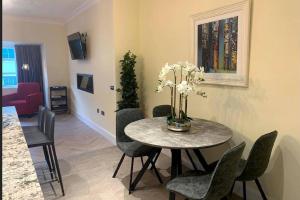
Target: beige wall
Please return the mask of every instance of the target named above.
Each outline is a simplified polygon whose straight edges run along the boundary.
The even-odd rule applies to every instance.
[[[123,57],[124,54],[129,50],[137,56],[137,63],[135,67],[139,87],[143,86],[142,85],[142,80],[139,78],[142,77],[142,68],[141,61],[142,57],[139,53],[139,0],[113,0],[114,8],[113,6],[114,20],[114,41],[115,53],[116,75],[116,85],[118,89],[120,85],[120,77],[121,67],[119,62]],[[141,88],[138,92],[140,99],[141,97]],[[120,100],[120,95],[117,95],[117,99]]]
[[[115,91],[110,91],[109,86],[119,84],[119,75],[120,69],[118,61],[127,50],[133,50],[138,55],[137,73],[142,93],[143,102],[146,112],[150,117],[152,109],[155,105],[169,103],[169,94],[165,92],[158,94],[154,93],[160,68],[167,62],[175,62],[189,59],[190,43],[190,16],[199,12],[213,9],[239,1],[237,0],[153,0],[149,1],[141,0],[102,0],[70,21],[66,26],[66,32],[59,25],[52,25],[34,24],[12,20],[4,20],[4,39],[13,41],[41,43],[45,44],[47,61],[47,68],[49,83],[64,84],[70,80],[72,107],[73,111],[110,132],[115,133],[115,119],[116,99]],[[192,117],[200,117],[216,121],[225,124],[233,129],[235,134],[234,138],[236,142],[243,140],[247,142],[246,156],[255,140],[262,134],[277,129],[279,133],[268,170],[262,178],[263,186],[271,199],[282,200],[295,200],[299,198],[298,186],[300,162],[300,126],[299,122],[300,104],[299,76],[300,34],[300,15],[298,11],[300,4],[298,0],[281,1],[263,0],[253,0],[252,7],[252,14],[250,52],[250,79],[248,88],[221,86],[202,86],[209,98],[205,99],[198,96],[192,96],[189,106],[189,112]],[[88,32],[88,58],[84,61],[75,61],[71,60],[66,44],[66,35],[76,32]],[[76,73],[86,73],[94,75],[94,95],[76,89]],[[212,150],[208,150],[204,152],[208,160],[213,161],[215,156]],[[69,76],[66,69],[59,67],[69,62]],[[104,117],[96,113],[97,108],[106,112]],[[70,57],[69,61],[63,59]]]
[[[75,32],[87,33],[87,60],[72,60],[68,52],[69,62],[69,69],[71,93],[72,111],[91,123],[98,125],[110,132],[115,133],[115,112],[116,108],[115,91],[110,90],[110,85],[115,85],[115,65],[113,33],[113,5],[111,0],[102,0],[97,3],[71,20],[66,26],[67,34],[71,34]],[[77,89],[76,74],[79,73],[92,74],[94,77],[94,95]],[[105,112],[105,117],[96,112],[97,107]]]
[[[269,167],[266,173],[262,178],[263,186],[271,199],[282,200],[294,200],[299,199],[300,161],[300,126],[299,122],[300,106],[300,75],[300,58],[300,14],[299,10],[300,1],[296,0],[283,1],[263,0],[254,0],[252,10],[250,64],[250,82],[248,88],[244,88],[220,86],[204,86],[203,89],[207,92],[208,98],[204,99],[198,96],[192,96],[189,105],[189,114],[194,117],[200,117],[223,123],[230,127],[234,130],[236,140],[247,140],[247,146],[246,155],[253,142],[262,134],[277,129],[279,134]],[[169,102],[169,93],[157,94],[153,92],[155,88],[159,71],[165,62],[174,62],[189,59],[190,15],[213,9],[236,2],[236,0],[152,0],[150,1],[140,1],[140,52],[143,57],[144,70],[143,77],[144,82],[143,93],[146,112],[151,116],[151,110],[155,105]]]
[[[24,20],[18,17],[4,16],[2,25],[3,29],[3,41],[11,41],[16,43],[27,44],[42,44],[43,68],[45,85],[49,86],[44,89],[48,95],[48,87],[56,85],[69,85],[68,75],[67,44],[65,29],[63,25],[54,24],[38,22]]]

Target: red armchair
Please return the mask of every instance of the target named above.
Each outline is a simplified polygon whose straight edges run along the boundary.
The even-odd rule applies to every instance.
[[[40,85],[41,84],[32,82],[33,83],[19,83],[18,86],[17,93],[10,94],[2,96],[2,106],[15,106],[17,111],[18,115],[22,115],[31,114],[38,112],[38,109],[39,105],[42,105],[43,98],[43,94],[40,91]]]

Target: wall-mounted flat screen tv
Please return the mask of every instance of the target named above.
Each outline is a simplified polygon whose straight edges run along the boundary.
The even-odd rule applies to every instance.
[[[68,40],[71,56],[72,60],[82,60],[86,58],[86,44],[85,40],[79,32],[72,34],[68,36]]]

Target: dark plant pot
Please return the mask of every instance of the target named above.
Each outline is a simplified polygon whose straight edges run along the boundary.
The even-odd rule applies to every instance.
[[[167,128],[172,131],[179,132],[185,132],[189,130],[191,126],[191,124],[190,120],[168,120],[167,123]]]

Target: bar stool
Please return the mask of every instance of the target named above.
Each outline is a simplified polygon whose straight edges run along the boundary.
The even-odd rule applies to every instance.
[[[63,197],[65,195],[64,191],[62,179],[60,171],[59,164],[57,159],[55,147],[54,142],[54,136],[55,118],[55,114],[49,110],[45,109],[42,114],[43,115],[40,115],[42,118],[44,114],[44,124],[43,124],[37,129],[31,128],[32,131],[29,131],[29,127],[26,131],[24,126],[24,133],[27,144],[29,148],[38,147],[43,147],[45,158],[46,161],[49,168],[50,174],[52,179],[46,182],[58,181],[60,184]],[[53,179],[53,175],[55,176]],[[41,128],[42,130],[39,129]]]
[[[45,130],[45,116],[47,108],[43,106],[39,106],[38,119],[38,124],[35,126],[24,126],[22,127],[25,138],[30,138],[29,134],[39,134]],[[43,148],[44,156],[48,167],[50,172],[54,169],[51,169],[49,157],[49,151],[46,145],[44,145]],[[53,178],[53,174],[51,173],[51,178]]]

